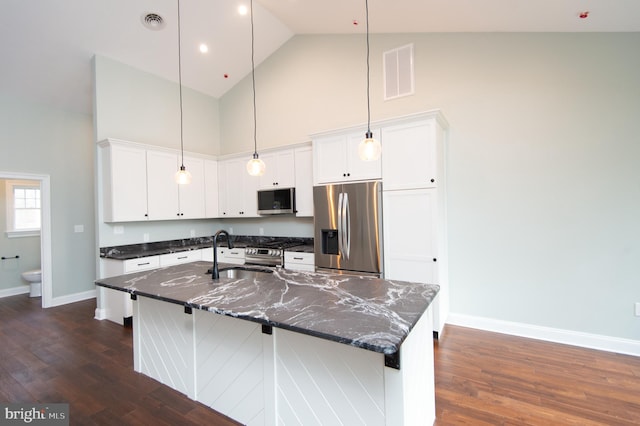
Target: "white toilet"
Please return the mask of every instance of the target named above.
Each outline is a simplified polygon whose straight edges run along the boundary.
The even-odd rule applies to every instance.
[[[37,297],[41,296],[41,280],[42,282],[41,274],[41,270],[33,270],[27,271],[22,273],[22,278],[30,283],[30,297]]]

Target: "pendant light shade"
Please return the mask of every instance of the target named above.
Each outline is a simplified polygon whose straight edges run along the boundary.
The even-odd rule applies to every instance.
[[[258,157],[257,153],[255,153],[253,158],[247,162],[247,172],[252,176],[262,176],[266,170],[266,166],[264,162],[260,159]]]
[[[369,58],[370,54],[369,41],[369,23],[368,0],[365,0],[366,24],[366,58],[367,80],[367,131],[365,135],[365,139],[360,142],[358,149],[358,153],[361,160],[366,161],[374,161],[380,158],[381,152],[381,145],[379,141],[373,138],[373,135],[370,129],[370,80],[370,62]]]
[[[179,82],[179,95],[180,117],[180,132],[181,154],[181,165],[175,176],[176,183],[180,185],[190,184],[192,178],[190,173],[186,169],[184,165],[183,131],[183,108],[182,91],[181,68],[181,42],[180,19],[180,0],[177,0],[177,11],[178,43],[178,60]]]
[[[254,142],[254,151],[253,158],[246,164],[247,172],[252,176],[261,176],[265,173],[266,167],[265,163],[259,158],[257,151],[257,131],[256,108],[256,95],[254,49],[254,32],[253,9],[253,0],[251,0],[250,5],[251,33],[251,53],[252,75],[253,106],[253,112],[254,130],[253,134]]]
[[[373,138],[373,133],[369,130],[365,135],[365,139],[361,141],[358,147],[358,153],[360,158],[364,161],[372,161],[376,160],[380,157],[381,153],[381,145],[379,141]]]

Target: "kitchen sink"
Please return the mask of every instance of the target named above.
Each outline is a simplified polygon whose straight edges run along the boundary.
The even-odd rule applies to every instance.
[[[269,269],[259,268],[235,267],[231,267],[229,268],[224,268],[219,270],[219,277],[224,278],[241,279],[248,278],[252,279],[258,277],[268,274],[272,273],[273,271]],[[211,273],[210,269],[207,273]]]

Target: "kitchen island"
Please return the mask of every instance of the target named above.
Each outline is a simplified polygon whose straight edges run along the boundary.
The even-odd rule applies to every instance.
[[[437,285],[385,280],[368,277],[296,272],[275,268],[266,273],[253,273],[240,270],[224,271],[234,265],[220,264],[221,278],[214,281],[206,272],[210,262],[195,262],[98,280],[97,285],[130,293],[134,300],[134,365],[135,369],[244,424],[354,424],[373,425],[432,424],[435,417],[431,304],[439,289]]]

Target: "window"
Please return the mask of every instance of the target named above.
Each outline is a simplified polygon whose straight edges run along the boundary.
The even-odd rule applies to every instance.
[[[7,237],[32,236],[39,235],[41,226],[41,200],[40,187],[38,182],[28,181],[6,180],[6,187],[7,225]]]

